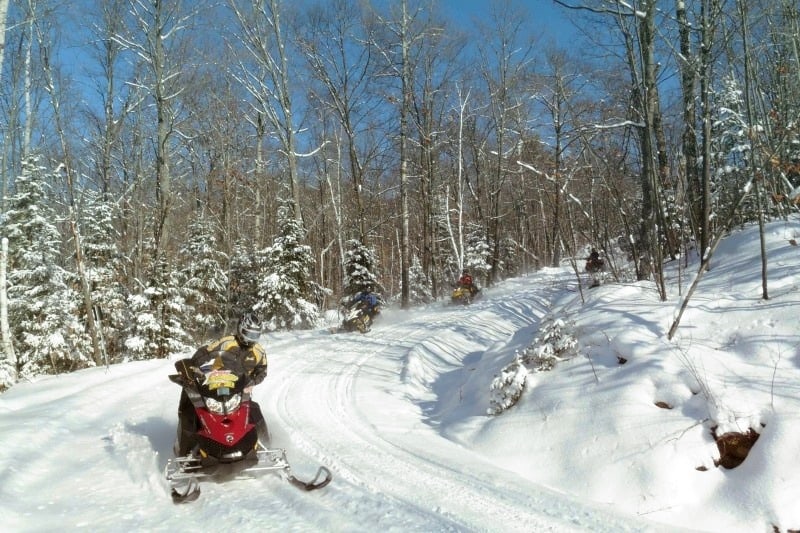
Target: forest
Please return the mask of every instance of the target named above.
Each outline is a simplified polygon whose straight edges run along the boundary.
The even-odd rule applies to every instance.
[[[0,331],[0,392],[23,379],[132,360],[171,357],[225,330],[244,310],[256,310],[273,330],[314,328],[324,313],[369,284],[389,303],[405,310],[446,297],[463,268],[484,287],[538,268],[568,266],[579,276],[590,247],[599,249],[614,280],[653,280],[664,299],[663,263],[700,255],[706,268],[721,237],[734,226],[786,217],[797,210],[800,182],[800,12],[796,0],[499,0],[486,2],[487,16],[466,21],[453,17],[444,0],[0,0]],[[537,5],[551,3],[578,38],[566,44],[553,38],[537,15]]]

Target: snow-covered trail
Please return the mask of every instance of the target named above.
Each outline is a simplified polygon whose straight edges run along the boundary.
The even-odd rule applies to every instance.
[[[272,345],[271,358],[281,369],[263,403],[277,429],[276,441],[290,439],[295,456],[302,450],[309,464],[324,463],[333,470],[336,482],[327,488],[323,499],[339,510],[334,523],[325,524],[330,530],[465,531],[563,531],[567,530],[618,531],[632,528],[623,521],[583,509],[585,504],[529,483],[512,472],[498,470],[491,462],[443,435],[455,397],[470,389],[471,373],[480,367],[495,366],[492,354],[507,362],[513,353],[512,338],[521,348],[530,342],[540,318],[547,312],[554,287],[564,287],[549,274],[491,292],[468,308],[436,305],[409,313],[389,311],[379,318],[369,335],[353,333],[333,335],[319,332]],[[485,423],[483,411],[471,414]],[[486,393],[490,376],[483,376]]]
[[[270,425],[274,445],[284,447],[297,477],[311,478],[321,463],[330,468],[335,478],[328,487],[310,494],[297,490],[273,475],[221,483],[205,483],[199,501],[181,506],[172,505],[161,471],[171,453],[179,388],[167,380],[172,361],[147,361],[79,372],[18,386],[22,395],[41,394],[41,404],[16,406],[14,389],[0,398],[0,501],[4,502],[1,523],[14,531],[86,530],[97,531],[179,531],[224,529],[246,531],[619,531],[654,528],[532,483],[513,472],[502,470],[458,441],[461,431],[479,431],[487,422],[484,403],[474,401],[474,395],[487,395],[492,373],[510,360],[515,350],[529,345],[552,297],[568,283],[560,272],[547,271],[501,285],[467,308],[439,304],[408,312],[386,310],[369,334],[331,334],[325,331],[281,333],[263,337],[270,361],[269,377],[254,392]],[[53,408],[65,412],[58,427],[41,426],[37,420]],[[48,502],[36,497],[41,493],[50,494]]]

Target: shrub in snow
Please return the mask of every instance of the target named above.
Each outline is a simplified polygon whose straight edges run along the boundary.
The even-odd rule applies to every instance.
[[[519,399],[523,393],[528,372],[521,359],[521,355],[517,352],[514,361],[503,369],[500,374],[493,379],[490,392],[490,406],[486,412],[491,415],[497,415],[514,405]]]
[[[540,328],[540,333],[534,340],[533,344],[525,350],[522,359],[526,365],[538,371],[551,371],[557,362],[575,356],[578,341],[568,332],[568,326],[564,319],[558,319],[545,319]]]
[[[568,332],[569,326],[563,319],[549,319],[543,320],[540,330],[540,334],[535,338],[533,343],[521,353],[517,351],[514,361],[502,369],[500,375],[495,377],[491,384],[490,397],[490,406],[486,413],[493,415],[497,415],[514,405],[520,398],[524,390],[529,371],[545,371],[552,370],[558,361],[566,359],[575,355],[578,341]]]

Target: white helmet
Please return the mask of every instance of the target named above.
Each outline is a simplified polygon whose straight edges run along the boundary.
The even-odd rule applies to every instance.
[[[253,313],[248,312],[242,315],[238,322],[235,336],[237,341],[243,346],[252,346],[259,340],[262,330],[262,325],[260,319]]]

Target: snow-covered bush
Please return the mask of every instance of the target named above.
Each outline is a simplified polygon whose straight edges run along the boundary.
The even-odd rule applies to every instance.
[[[503,369],[500,374],[493,379],[490,392],[490,406],[486,412],[491,415],[498,415],[515,404],[519,399],[524,391],[528,370],[522,360],[521,356],[517,351],[514,361]]]
[[[497,415],[514,405],[521,397],[526,385],[527,375],[531,372],[549,371],[553,369],[558,361],[567,359],[575,355],[578,343],[574,336],[569,331],[569,324],[560,318],[552,319],[543,320],[540,330],[540,334],[534,339],[533,343],[520,353],[516,351],[514,361],[502,369],[499,376],[494,377],[490,389],[490,406],[486,413],[493,415]]]
[[[524,352],[522,359],[525,364],[537,371],[551,371],[559,360],[563,360],[575,355],[575,350],[577,346],[577,341],[568,331],[567,324],[562,318],[545,320],[540,329],[540,334],[535,338],[533,343]]]

